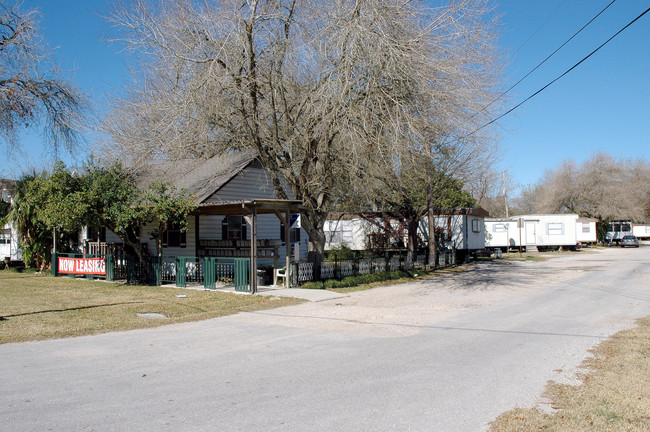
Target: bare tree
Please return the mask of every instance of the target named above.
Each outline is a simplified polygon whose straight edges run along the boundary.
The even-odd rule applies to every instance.
[[[304,224],[310,238],[310,250],[318,260],[324,249],[323,224],[332,207],[338,186],[357,180],[365,171],[369,156],[388,158],[406,145],[430,145],[422,139],[424,127],[452,101],[472,94],[476,89],[469,85],[478,75],[491,75],[492,52],[480,48],[489,35],[485,27],[486,0],[461,0],[433,10],[423,3],[392,0],[341,0],[330,2],[311,0],[260,0],[207,2],[138,0],[117,6],[110,20],[123,31],[121,40],[142,59],[141,78],[116,105],[104,125],[115,147],[137,164],[152,157],[207,157],[215,154],[252,148],[271,178],[278,197],[285,198],[290,193],[306,205]],[[466,47],[473,47],[473,63],[464,62]]]
[[[83,113],[86,108],[83,95],[75,88],[58,75],[56,66],[42,49],[43,43],[37,31],[37,11],[22,12],[14,2],[2,0],[0,4],[0,139],[12,150],[18,148],[17,134],[20,129],[35,126],[42,126],[46,138],[57,153],[62,144],[70,151],[80,140],[79,131],[83,121]]]
[[[644,160],[617,160],[610,155],[603,153],[596,153],[589,157],[583,164],[579,165],[571,160],[563,161],[557,169],[547,171],[544,177],[534,188],[529,200],[534,200],[535,209],[540,212],[569,212],[604,220],[629,219],[637,221],[650,221],[648,209],[650,205],[650,164]]]

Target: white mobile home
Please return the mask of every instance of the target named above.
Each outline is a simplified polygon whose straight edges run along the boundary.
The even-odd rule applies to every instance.
[[[633,224],[632,229],[632,234],[636,236],[639,239],[650,239],[650,224]]]
[[[494,219],[486,220],[486,231],[487,235],[486,242],[486,247],[491,248],[526,247],[527,250],[544,249],[554,249],[562,247],[575,248],[578,242],[576,231],[578,214],[532,214],[511,217],[507,219]]]
[[[22,250],[19,245],[18,234],[11,223],[0,225],[0,260],[15,260],[19,261],[23,259]],[[11,204],[12,202],[12,195],[15,188],[16,181],[7,179],[0,179],[0,202]]]
[[[435,227],[438,242],[454,249],[468,253],[484,249],[486,237],[485,232],[485,218],[489,216],[488,212],[482,208],[478,207],[460,208],[435,209]],[[428,239],[428,217],[424,217],[420,223],[420,230],[424,238]]]
[[[506,250],[510,248],[518,247],[520,243],[520,236],[523,232],[518,227],[518,222],[509,219],[495,218],[491,218],[489,219],[485,219],[485,242],[486,248],[498,248]]]
[[[592,244],[597,242],[596,224],[598,220],[593,218],[578,218],[576,222],[576,237],[578,242],[582,244]]]
[[[5,224],[0,231],[0,260],[4,260],[19,261],[23,259],[22,250],[19,246],[18,236],[12,224]]]
[[[332,213],[325,222],[323,227],[326,240],[325,250],[332,250],[344,247],[357,251],[367,250],[375,246],[379,237],[388,238],[387,243],[400,243],[404,245],[407,240],[406,234],[400,228],[400,224],[397,218],[386,212],[369,211],[356,213]]]
[[[389,238],[394,247],[405,247],[408,238],[405,227],[401,225],[397,218],[385,212],[365,212],[357,213],[332,214],[325,223],[324,228],[326,239],[326,250],[331,250],[345,246],[353,250],[365,250],[373,245],[376,236],[383,234],[385,238]],[[451,208],[449,209],[435,209],[435,223],[437,239],[439,245],[455,249],[465,254],[485,248],[484,219],[489,213],[481,208]],[[424,240],[428,242],[428,218],[424,217],[418,223],[418,233]]]

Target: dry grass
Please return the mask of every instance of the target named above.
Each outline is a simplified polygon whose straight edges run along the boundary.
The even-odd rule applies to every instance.
[[[259,310],[300,303],[301,300],[290,298],[276,298],[194,290],[171,287],[128,286],[115,283],[39,275],[2,270],[0,274],[0,343],[16,342],[75,336],[113,331],[134,329],[190,321],[196,321],[246,311]],[[137,313],[155,313],[164,315],[168,319],[142,319]],[[176,298],[182,293],[188,298]]]
[[[571,385],[550,383],[545,394],[552,402],[552,406],[557,412],[548,414],[536,408],[530,409],[516,409],[500,415],[492,425],[490,432],[541,431],[574,432],[586,431],[593,432],[650,431],[650,316],[638,321],[638,326],[632,329],[620,332],[597,347],[593,352],[594,357],[585,362],[584,367],[588,369],[581,385]]]

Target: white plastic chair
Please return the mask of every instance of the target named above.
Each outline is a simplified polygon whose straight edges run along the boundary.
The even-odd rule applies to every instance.
[[[284,283],[285,279],[286,281],[287,274],[286,267],[281,267],[283,268],[274,269],[274,286],[278,286],[277,281],[279,280],[277,279],[282,279]]]

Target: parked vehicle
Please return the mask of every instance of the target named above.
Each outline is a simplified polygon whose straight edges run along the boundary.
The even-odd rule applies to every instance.
[[[639,248],[639,242],[637,238],[633,235],[627,235],[622,238],[621,243],[621,247],[627,247],[625,246],[635,247]]]

